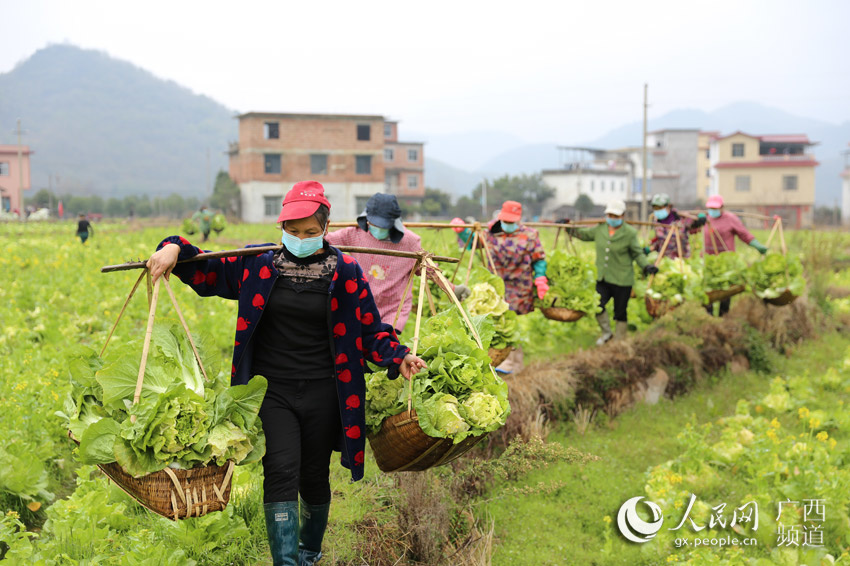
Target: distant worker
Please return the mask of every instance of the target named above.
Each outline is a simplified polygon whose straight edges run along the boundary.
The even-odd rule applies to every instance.
[[[510,309],[521,315],[533,311],[535,297],[542,299],[549,288],[546,273],[547,263],[545,259],[545,252],[539,237],[538,231],[521,223],[522,211],[521,203],[514,201],[505,201],[495,220],[483,234],[485,241],[488,245],[498,274],[505,282],[505,297]],[[517,346],[498,368],[501,373],[519,372],[523,367],[523,349]]]
[[[450,223],[456,227],[452,228],[457,235],[457,243],[460,250],[464,249],[471,250],[473,246],[473,231],[471,228],[462,226],[465,224],[475,224],[476,221],[474,217],[467,216],[465,220],[458,217],[453,218]]]
[[[656,229],[656,235],[651,242],[649,247],[644,251],[655,251],[660,253],[661,247],[673,225],[677,225],[680,230],[680,240],[683,258],[689,258],[690,254],[688,238],[688,233],[695,233],[705,224],[706,220],[704,215],[696,219],[683,217],[678,212],[672,205],[669,195],[665,193],[659,193],[652,197],[651,204],[653,211],[653,220],[660,224]],[[678,258],[679,250],[674,234],[671,238],[663,256],[673,259]]]
[[[721,195],[713,195],[707,200],[706,205],[708,217],[704,232],[704,250],[707,255],[716,255],[726,251],[735,252],[735,236],[764,255],[769,249],[761,244],[752,233],[747,230],[738,216],[730,212],[724,210],[724,201]],[[724,316],[730,309],[731,297],[719,301],[719,316]],[[706,308],[709,314],[714,315],[713,303],[709,303]]]
[[[625,203],[620,199],[611,200],[605,209],[606,221],[593,227],[575,229],[571,229],[577,238],[584,241],[594,241],[596,245],[596,256],[597,278],[596,290],[600,296],[600,312],[595,316],[602,332],[596,343],[599,347],[613,338],[620,340],[626,337],[628,329],[627,309],[634,280],[633,262],[637,263],[645,274],[658,273],[658,268],[649,263],[638,242],[637,230],[632,226],[624,224]],[[615,333],[611,332],[610,320],[605,306],[613,298],[614,304]]]
[[[202,205],[199,210],[192,216],[192,220],[198,224],[199,229],[203,235],[203,241],[205,242],[209,239],[209,235],[211,230],[211,221],[213,216],[206,206]]]
[[[78,224],[76,234],[81,240],[81,244],[85,244],[88,238],[94,234],[93,227],[87,219],[85,214],[80,213],[78,217]]]
[[[421,237],[405,228],[401,220],[402,212],[395,195],[376,193],[367,202],[365,210],[356,218],[358,226],[345,228],[327,234],[326,239],[333,246],[353,246],[412,252],[418,252],[421,248]],[[382,321],[393,324],[412,269],[417,260],[385,255],[354,253],[349,254],[356,259],[361,266],[373,293]],[[412,293],[408,293],[402,305],[400,315],[395,325],[396,333],[402,333],[412,307]]]

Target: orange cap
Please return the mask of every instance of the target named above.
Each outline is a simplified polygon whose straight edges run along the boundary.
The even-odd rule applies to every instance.
[[[510,223],[513,223],[519,221],[522,215],[522,207],[521,203],[514,201],[505,201],[498,216],[498,220]]]

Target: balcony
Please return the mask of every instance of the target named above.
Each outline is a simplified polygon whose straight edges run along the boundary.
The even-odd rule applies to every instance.
[[[764,162],[787,162],[791,161],[795,162],[804,161],[815,161],[814,155],[810,154],[767,154],[759,156],[759,159]]]

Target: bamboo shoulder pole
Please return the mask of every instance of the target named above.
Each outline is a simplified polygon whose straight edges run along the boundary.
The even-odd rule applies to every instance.
[[[179,261],[178,264],[230,257],[256,255],[270,251],[276,251],[281,249],[281,245],[272,245],[221,251],[201,253],[190,259]],[[337,246],[339,250],[348,253],[359,253],[400,257],[415,259],[420,259],[421,253],[411,252],[361,247],[345,246]],[[142,269],[146,267],[146,260],[102,267],[100,272],[104,273],[137,269]],[[440,256],[431,256],[434,261],[448,263],[459,263],[459,258]]]

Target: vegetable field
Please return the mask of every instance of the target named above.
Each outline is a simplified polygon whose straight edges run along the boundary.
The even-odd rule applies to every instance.
[[[706,291],[744,283],[752,288],[732,303],[762,305],[751,295],[770,298],[786,287],[807,297],[820,340],[794,342],[747,332],[751,352],[761,348],[765,363],[749,370],[706,375],[679,397],[609,415],[603,410],[586,417],[573,397],[543,409],[537,427],[547,441],[520,449],[493,445],[473,452],[481,467],[463,466],[419,474],[382,475],[369,457],[365,480],[352,485],[334,457],[332,464],[333,503],[323,562],[330,564],[745,564],[754,565],[850,564],[850,338],[850,268],[850,240],[841,234],[790,234],[790,258],[770,252],[765,258],[746,248],[737,256],[692,260],[683,268],[665,259],[651,287],[641,275],[628,311],[633,334],[658,326],[646,312],[643,295],[675,302],[702,303]],[[179,225],[151,227],[104,223],[84,246],[74,237],[72,224],[0,224],[5,253],[0,256],[0,437],[0,555],[5,563],[27,565],[270,565],[262,509],[262,470],[256,460],[263,436],[244,408],[261,393],[258,382],[217,401],[226,388],[236,312],[235,302],[201,298],[175,280],[173,289],[191,331],[207,337],[199,348],[213,381],[206,385],[192,364],[176,315],[168,301],[160,301],[158,329],[149,363],[161,380],[148,386],[173,393],[167,403],[129,409],[112,402],[134,386],[147,314],[144,284],[129,305],[101,361],[97,356],[139,272],[99,273],[100,266],[147,258],[162,237],[178,232]],[[560,252],[550,256],[550,303],[592,314],[574,323],[553,322],[535,312],[521,318],[504,309],[501,284],[474,261],[467,308],[496,348],[521,343],[529,363],[528,380],[548,380],[557,364],[593,344],[597,336],[592,246],[575,242],[575,254],[559,242]],[[432,363],[427,376],[415,381],[423,427],[437,435],[489,432],[508,415],[508,392],[522,375],[499,378],[470,350],[458,316],[441,315],[427,319],[419,351]],[[147,511],[111,483],[94,467],[114,454],[118,442],[124,468],[143,474],[174,462],[235,458],[245,462],[236,468],[230,505],[223,511],[175,523]],[[700,536],[716,538],[753,532],[754,547],[676,547],[676,533],[665,529],[646,544],[628,542],[618,533],[617,512],[626,499],[641,495],[663,508],[666,522],[682,515],[692,493],[698,497],[690,516],[707,526],[717,505],[726,502],[725,516],[751,500],[761,509],[759,528],[708,525]],[[406,392],[379,371],[370,378],[371,426],[406,407]],[[211,250],[279,240],[275,226],[231,225],[208,242]],[[183,445],[205,427],[216,430],[206,445],[178,453],[146,443],[147,433],[158,426]],[[803,545],[804,499],[825,501],[824,521],[804,524],[822,535],[821,546]],[[454,232],[419,231],[429,252],[458,256]],[[429,554],[425,524],[445,525],[439,548]],[[413,498],[414,492],[443,494],[455,502],[446,507]],[[102,384],[92,378],[93,367],[114,367],[111,381]],[[798,544],[778,543],[779,525],[787,533],[797,526]],[[553,249],[554,232],[542,232],[547,253]],[[90,396],[100,395],[108,409],[92,407]],[[466,258],[454,282],[466,281]],[[401,338],[411,343],[412,319]],[[448,304],[434,287],[437,308]],[[83,444],[78,448],[68,436],[69,428]],[[790,501],[778,521],[778,502]],[[449,278],[456,267],[443,264]]]

